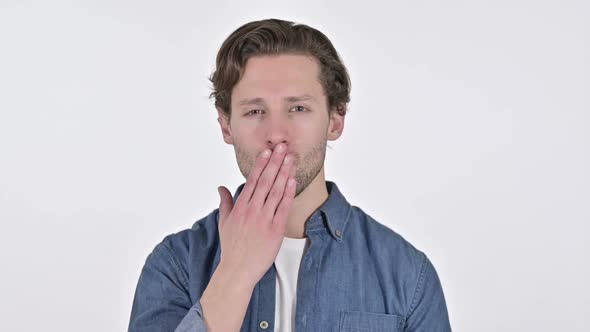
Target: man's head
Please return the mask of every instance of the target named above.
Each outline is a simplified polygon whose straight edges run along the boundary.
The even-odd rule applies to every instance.
[[[273,19],[247,23],[232,33],[224,42],[217,56],[216,69],[211,78],[214,90],[210,97],[214,97],[225,142],[234,146],[239,167],[244,177],[248,177],[257,155],[266,148],[272,149],[281,142],[287,145],[287,151],[295,155],[297,163],[297,194],[304,190],[316,177],[323,168],[327,140],[336,140],[342,133],[350,90],[350,81],[347,71],[331,43],[325,35],[309,26]]]

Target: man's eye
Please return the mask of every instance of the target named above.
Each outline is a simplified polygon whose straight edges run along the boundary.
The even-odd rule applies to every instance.
[[[298,105],[299,106],[295,106],[291,109],[294,110],[296,110],[296,112],[303,112],[307,110],[306,107]]]
[[[255,110],[252,110],[245,114],[248,116],[249,115],[254,115],[258,114],[262,112],[262,110],[257,109],[253,109]]]

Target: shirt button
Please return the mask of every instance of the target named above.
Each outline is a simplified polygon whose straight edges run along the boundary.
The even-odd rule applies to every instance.
[[[259,323],[261,324],[259,324],[261,329],[267,329],[268,327],[268,322],[264,320]]]
[[[339,237],[341,236],[341,231],[340,230],[336,230],[335,233],[336,236]]]

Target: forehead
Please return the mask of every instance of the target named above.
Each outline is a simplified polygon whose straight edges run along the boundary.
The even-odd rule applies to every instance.
[[[233,93],[234,97],[252,97],[254,94],[257,97],[265,97],[304,94],[309,94],[318,97],[323,94],[323,90],[319,78],[320,69],[318,63],[313,57],[305,55],[301,55],[281,54],[283,55],[261,56],[256,56],[249,59],[246,64],[243,76],[233,89]]]

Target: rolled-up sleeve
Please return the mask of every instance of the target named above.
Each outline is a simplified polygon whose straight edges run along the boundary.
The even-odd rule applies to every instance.
[[[426,255],[422,254],[423,256],[421,267],[413,298],[406,316],[406,325],[404,331],[409,332],[450,332],[451,330],[446,303],[439,277],[434,267]]]
[[[198,300],[192,305],[188,290],[188,278],[170,249],[165,243],[159,243],[147,258],[138,281],[134,297],[128,331],[130,332],[173,331],[182,332],[186,331],[199,332],[207,332],[202,315],[202,308]]]

